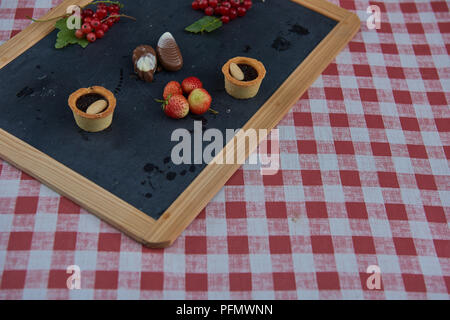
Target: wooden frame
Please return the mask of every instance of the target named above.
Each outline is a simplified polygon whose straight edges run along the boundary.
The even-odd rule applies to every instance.
[[[240,166],[240,164],[209,164],[171,205],[159,219],[155,220],[99,186],[36,149],[1,129],[0,130],[0,157],[48,186],[146,246],[156,248],[163,248],[171,245],[222,187]],[[360,28],[360,20],[356,15],[324,0],[291,0],[337,21],[337,25],[253,116],[242,129],[273,129],[316,79],[353,37]],[[34,23],[0,47],[0,69],[13,60],[43,38],[54,29],[54,23]],[[246,159],[255,149],[246,148],[244,139],[238,139],[245,144],[237,145],[235,136],[216,157],[221,157],[229,152],[245,152]],[[65,0],[42,18],[47,19],[64,14],[67,6],[72,4],[85,5],[93,0]],[[266,136],[259,136],[259,141],[264,140]]]

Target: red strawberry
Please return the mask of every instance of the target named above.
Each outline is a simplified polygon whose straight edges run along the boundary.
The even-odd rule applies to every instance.
[[[183,95],[177,94],[172,96],[167,100],[163,103],[163,109],[166,115],[172,118],[176,119],[180,119],[186,117],[189,112],[189,104],[185,97]]]
[[[198,88],[202,88],[203,86],[202,82],[197,78],[195,77],[188,77],[183,81],[181,85],[183,90],[186,95],[190,94],[193,90]]]
[[[211,105],[212,99],[210,95],[205,89],[201,88],[197,88],[197,89],[192,90],[188,98],[190,112],[194,114],[199,115],[204,113],[208,111]]]
[[[171,81],[165,86],[163,96],[164,100],[166,100],[168,99],[170,95],[175,95],[177,94],[182,95],[183,93],[183,91],[180,84],[176,81]]]

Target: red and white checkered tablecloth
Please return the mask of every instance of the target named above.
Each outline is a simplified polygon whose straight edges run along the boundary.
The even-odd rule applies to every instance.
[[[405,1],[391,0],[380,2],[357,0],[333,0],[339,5],[358,14],[361,19],[361,30],[280,123],[281,171],[275,176],[261,176],[258,168],[246,165],[241,168],[171,248],[150,251],[5,162],[0,162],[0,299],[66,299],[70,298],[145,299],[306,299],[449,299],[450,287],[450,118],[450,17],[448,4],[442,0]],[[5,41],[29,24],[26,15],[38,17],[61,1],[41,0],[0,0],[0,40]],[[375,264],[381,269],[382,289],[369,290],[366,285],[367,267]],[[369,30],[366,25],[367,7],[374,4],[381,8],[381,30]],[[68,290],[66,267],[77,264],[81,270],[81,290]]]

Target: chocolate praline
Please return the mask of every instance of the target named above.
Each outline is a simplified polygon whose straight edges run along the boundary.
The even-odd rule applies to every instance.
[[[133,55],[132,59],[134,66],[134,70],[138,77],[143,80],[147,82],[152,82],[154,79],[154,74],[157,68],[157,62],[156,53],[152,46],[146,45],[140,45],[133,51]]]
[[[173,36],[170,32],[165,32],[160,38],[158,42],[156,50],[158,59],[163,68],[168,71],[176,71],[180,70],[183,66],[183,58],[180,49],[175,40]]]

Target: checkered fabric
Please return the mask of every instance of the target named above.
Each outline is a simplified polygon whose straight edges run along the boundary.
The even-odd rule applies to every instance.
[[[71,298],[142,299],[433,299],[449,299],[450,285],[450,171],[449,167],[450,151],[450,17],[448,4],[442,0],[405,1],[391,0],[380,2],[357,0],[333,0],[338,5],[359,14],[362,29],[280,123],[281,170],[275,176],[262,176],[256,166],[244,165],[170,249],[160,250],[146,249],[90,214],[5,162],[0,163],[0,299],[67,299]],[[5,41],[27,25],[26,15],[38,17],[60,1],[40,0],[0,0],[0,40]],[[368,5],[378,5],[381,10],[381,30],[369,30],[366,24]],[[77,264],[81,270],[81,290],[68,290],[66,267]],[[367,268],[372,265],[380,266],[382,288],[371,290],[366,286]]]

